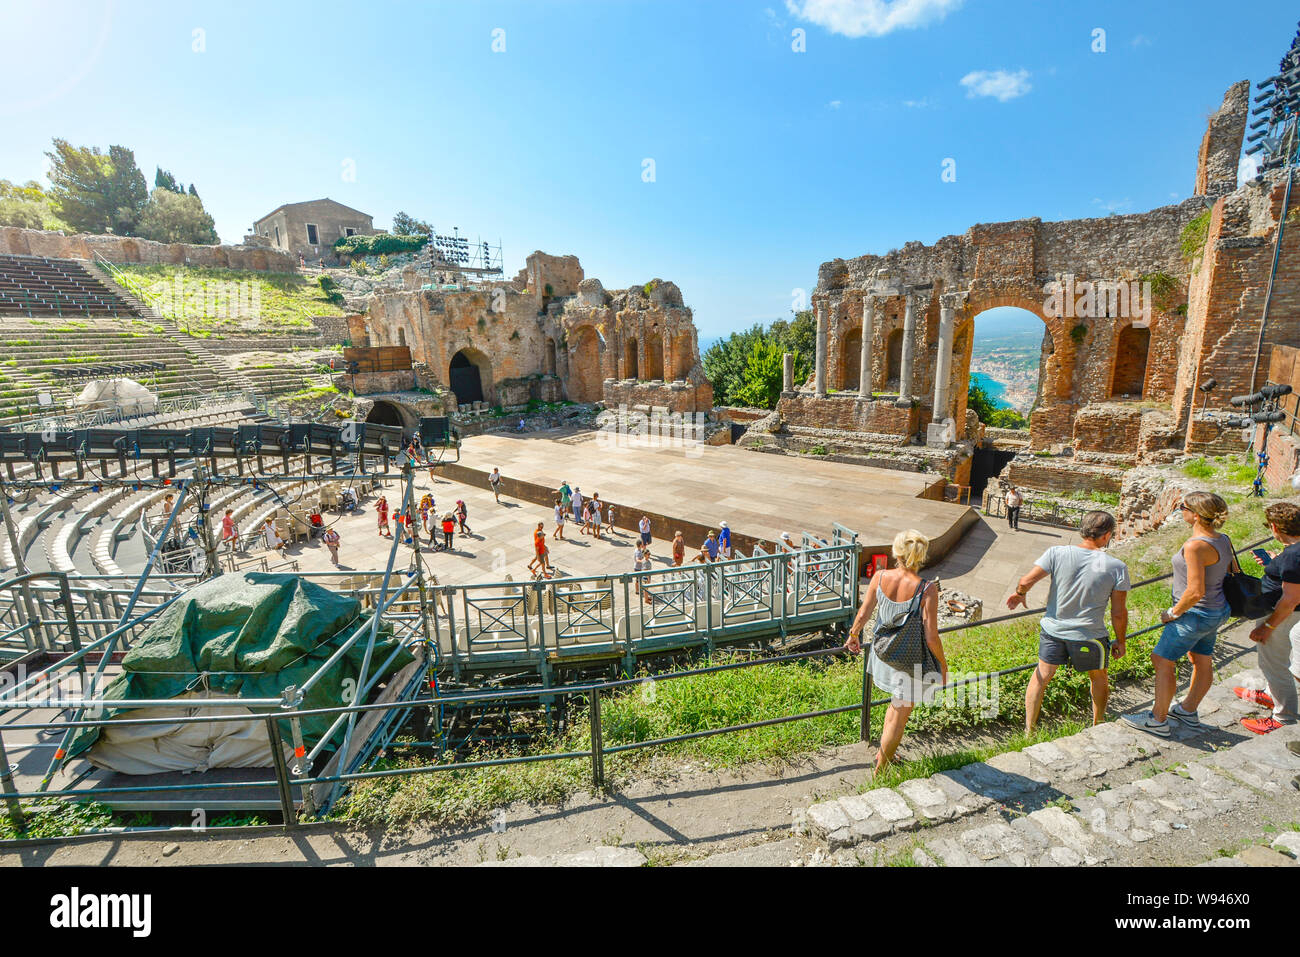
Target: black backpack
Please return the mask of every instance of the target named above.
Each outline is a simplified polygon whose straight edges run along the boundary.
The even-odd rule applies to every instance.
[[[1260,619],[1272,613],[1281,592],[1264,592],[1262,579],[1253,577],[1243,572],[1234,554],[1231,566],[1223,581],[1224,596],[1233,616],[1240,618]]]

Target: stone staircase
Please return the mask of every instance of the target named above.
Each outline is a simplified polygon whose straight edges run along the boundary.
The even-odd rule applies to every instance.
[[[1299,835],[1289,827],[1300,824],[1300,792],[1292,782],[1300,773],[1300,756],[1287,749],[1288,742],[1300,741],[1300,725],[1257,737],[1240,726],[1241,716],[1262,711],[1232,695],[1233,685],[1264,686],[1258,671],[1249,670],[1215,684],[1200,709],[1202,728],[1193,730],[1178,726],[1169,739],[1158,738],[1117,721],[926,778],[818,802],[797,816],[795,829],[822,846],[826,863],[881,863],[900,854],[921,866],[1071,866],[1175,864],[1219,864],[1224,857],[1220,841],[1274,840],[1283,856],[1296,853]],[[1275,840],[1264,830],[1266,820],[1281,827]]]

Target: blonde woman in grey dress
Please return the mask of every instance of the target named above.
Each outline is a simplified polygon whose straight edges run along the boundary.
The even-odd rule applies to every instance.
[[[856,654],[861,650],[861,635],[866,624],[875,616],[873,631],[902,627],[910,614],[920,618],[909,626],[923,628],[925,644],[938,663],[939,672],[913,673],[903,671],[879,659],[873,647],[867,665],[875,685],[890,694],[892,699],[886,715],[875,765],[877,774],[892,761],[915,703],[932,701],[935,691],[947,681],[948,667],[937,624],[938,599],[936,583],[924,581],[918,573],[927,558],[929,541],[920,531],[910,529],[899,533],[893,542],[892,551],[895,561],[892,567],[872,575],[863,601],[850,629],[847,649]],[[919,597],[919,607],[913,605]]]

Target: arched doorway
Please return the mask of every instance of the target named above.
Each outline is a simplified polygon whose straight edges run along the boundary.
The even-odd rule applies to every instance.
[[[901,376],[903,336],[903,330],[899,328],[889,333],[886,342],[886,391],[893,393],[899,392]]]
[[[1130,325],[1121,331],[1116,344],[1114,368],[1110,393],[1111,398],[1140,399],[1143,395],[1150,338],[1150,328]]]
[[[624,379],[639,379],[638,362],[638,345],[636,339],[632,338],[625,343]]]
[[[453,356],[449,365],[448,381],[451,389],[455,394],[459,405],[486,400],[484,373],[486,372],[487,381],[486,386],[491,387],[490,369],[487,365],[486,358],[475,350],[462,349]]]
[[[376,400],[364,419],[368,423],[406,428],[412,428],[418,425],[420,416],[416,410],[402,403],[386,400]]]
[[[841,344],[839,388],[844,391],[856,391],[860,388],[861,378],[861,347],[862,339],[861,328],[857,327],[850,330],[844,337]]]
[[[650,380],[662,380],[664,376],[663,351],[662,339],[658,331],[652,331],[647,335],[646,347],[645,377]]]
[[[596,402],[602,397],[604,376],[601,369],[600,354],[600,338],[593,326],[582,326],[569,333],[570,353],[566,390],[569,400],[577,402]]]

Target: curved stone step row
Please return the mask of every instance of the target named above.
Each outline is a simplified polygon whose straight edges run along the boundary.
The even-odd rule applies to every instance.
[[[1200,707],[1202,729],[1179,728],[1171,739],[1161,739],[1115,721],[1076,734],[921,779],[815,804],[808,809],[799,829],[826,842],[831,851],[873,842],[926,825],[940,826],[918,855],[918,862],[954,865],[1012,864],[1080,865],[1106,863],[1145,842],[1207,820],[1226,809],[1248,807],[1272,796],[1291,799],[1293,777],[1300,773],[1300,758],[1285,749],[1286,741],[1300,739],[1300,726],[1292,726],[1258,738],[1238,727],[1242,714],[1263,712],[1232,695],[1233,685],[1264,686],[1257,670],[1216,684]],[[1167,771],[1106,788],[1108,777],[1128,766],[1175,752],[1196,754],[1215,742],[1233,745],[1186,762],[1185,770]],[[1023,816],[961,828],[962,820],[999,806],[1026,809],[1093,786],[1104,788],[1095,794],[1069,798],[1073,810],[1043,805]],[[1178,747],[1184,741],[1196,749]]]

